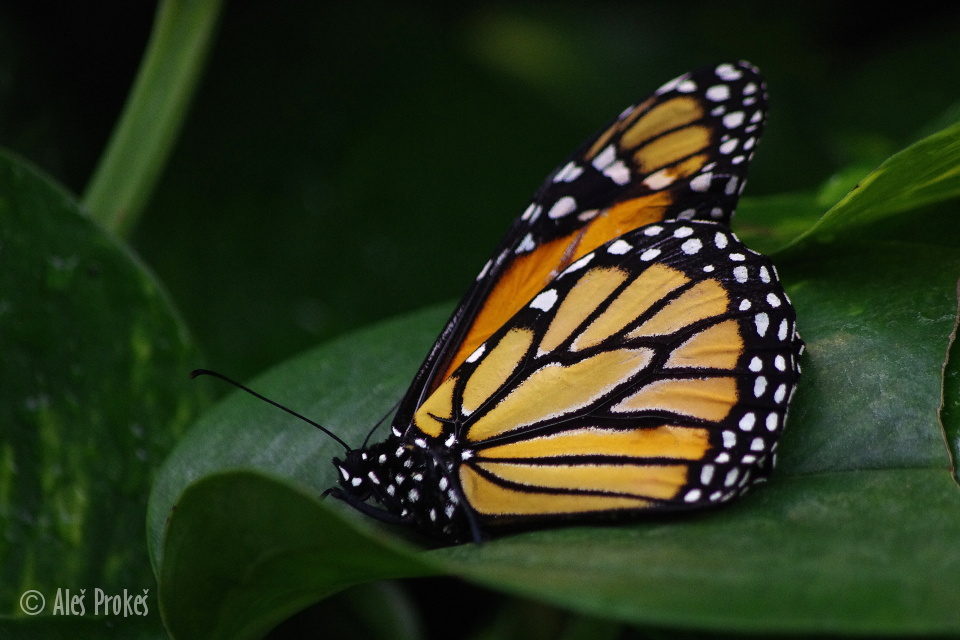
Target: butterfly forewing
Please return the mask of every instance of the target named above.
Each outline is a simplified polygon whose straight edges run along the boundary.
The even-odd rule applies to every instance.
[[[416,377],[398,412],[404,419],[483,342],[559,272],[603,244],[644,225],[671,218],[716,220],[727,224],[745,183],[747,167],[761,134],[766,110],[765,84],[752,64],[742,62],[714,66],[686,74],[663,85],[648,99],[626,109],[553,171],[516,221],[455,312]]]
[[[612,511],[680,508],[726,501],[768,473],[798,373],[797,358],[802,345],[795,331],[793,310],[770,261],[748,249],[722,224],[697,221],[667,221],[637,229],[582,256],[522,306],[514,316],[472,352],[415,413],[415,428],[430,437],[455,439],[464,450],[458,477],[470,506],[488,522]]]

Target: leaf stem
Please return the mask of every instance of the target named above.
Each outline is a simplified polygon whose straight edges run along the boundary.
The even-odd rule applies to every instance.
[[[184,118],[210,44],[223,0],[163,0],[159,3],[152,33],[139,70],[118,123],[83,195],[83,207],[107,229],[121,237],[128,234],[142,211],[167,159]]]

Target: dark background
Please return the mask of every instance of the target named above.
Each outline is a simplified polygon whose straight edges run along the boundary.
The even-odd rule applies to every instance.
[[[605,121],[673,76],[701,65],[745,57],[760,66],[768,79],[773,106],[766,137],[753,166],[747,197],[816,187],[845,164],[877,162],[917,137],[932,120],[945,118],[960,97],[960,9],[951,4],[915,2],[887,14],[833,2],[773,3],[459,3],[455,6],[388,3],[279,3],[227,2],[217,38],[182,134],[148,208],[131,238],[135,249],[163,282],[207,355],[207,364],[243,378],[329,337],[384,317],[459,296],[546,173]],[[154,6],[140,2],[30,3],[0,5],[0,143],[26,157],[81,194],[120,110],[149,34]]]
[[[765,139],[752,169],[747,197],[814,189],[847,165],[872,166],[926,132],[960,117],[960,5],[914,2],[880,14],[874,5],[816,2],[775,5],[769,2],[525,3],[466,3],[409,6],[398,3],[277,3],[227,2],[206,70],[177,146],[131,241],[136,251],[163,282],[207,357],[206,364],[242,379],[339,333],[390,316],[460,295],[545,174],[606,120],[679,73],[706,64],[745,58],[759,65],[768,78],[772,109]],[[147,2],[40,2],[0,4],[0,144],[33,161],[76,193],[82,192],[120,111],[149,35],[155,6]],[[418,599],[470,623],[493,597],[440,579],[419,582]],[[346,598],[298,619],[309,630],[322,618],[327,626]],[[431,636],[447,637],[446,618],[426,618]]]

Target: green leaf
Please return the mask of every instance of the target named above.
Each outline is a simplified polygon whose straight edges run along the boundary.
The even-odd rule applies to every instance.
[[[960,496],[946,473],[923,470],[886,470],[783,477],[728,508],[677,519],[652,519],[641,524],[601,528],[582,527],[550,530],[495,540],[478,548],[466,544],[427,553],[431,560],[440,560],[460,575],[495,588],[627,622],[740,631],[898,634],[955,632],[960,626],[956,600]]]
[[[819,222],[795,240],[799,242],[815,234],[825,239],[842,230],[870,225],[896,214],[917,209],[960,196],[960,122],[921,140],[891,157],[868,175],[841,200],[823,215]]]
[[[37,589],[50,601],[57,588],[117,591],[150,589],[150,602],[156,610],[156,591],[144,543],[145,500],[155,470],[194,415],[200,400],[195,387],[187,387],[185,372],[197,356],[186,331],[152,276],[122,247],[81,212],[71,197],[19,160],[0,154],[0,325],[0,381],[0,531],[0,612],[22,616],[17,602],[24,590]]]
[[[429,572],[410,552],[403,553],[385,536],[366,536],[320,505],[316,494],[300,492],[263,474],[235,471],[207,477],[188,487],[178,504],[176,517],[172,520],[165,546],[165,561],[160,572],[161,598],[166,626],[174,637],[235,638],[260,637],[281,620],[317,600],[364,580],[424,574]],[[196,606],[199,601],[212,606]]]
[[[960,590],[960,491],[953,477],[940,416],[944,364],[957,320],[957,281],[960,276],[960,227],[955,220],[956,200],[930,206],[929,173],[901,162],[903,154],[848,202],[875,203],[894,184],[918,197],[918,203],[903,202],[896,214],[884,206],[855,210],[857,233],[836,234],[847,222],[833,219],[774,257],[797,310],[799,327],[808,344],[803,377],[779,451],[781,466],[770,482],[727,508],[676,517],[652,517],[621,525],[567,527],[517,534],[479,545],[464,545],[424,552],[406,533],[391,531],[338,504],[314,499],[337,480],[329,459],[338,452],[334,442],[249,397],[234,394],[205,416],[171,457],[151,501],[151,529],[167,623],[177,637],[190,637],[204,617],[230,621],[230,632],[261,631],[310,599],[282,598],[271,604],[269,580],[243,580],[245,600],[209,593],[202,612],[180,595],[188,582],[225,585],[259,570],[264,558],[280,557],[311,577],[306,583],[316,598],[358,580],[408,575],[430,572],[459,576],[487,587],[542,600],[597,617],[663,627],[735,631],[881,634],[960,633],[960,615],[955,596]],[[344,338],[280,366],[252,383],[257,389],[327,424],[354,445],[402,392],[444,315],[435,310],[395,320]],[[184,559],[179,551],[197,545],[211,549],[218,542],[229,567],[199,552]],[[308,532],[303,552],[295,551],[298,532],[270,533],[300,521]],[[272,498],[249,507],[240,496],[267,487]],[[312,576],[336,573],[327,583]]]
[[[307,416],[314,417],[331,430],[346,436],[347,442],[358,447],[373,425],[390,410],[449,314],[446,306],[429,309],[373,326],[344,339],[333,341],[271,370],[253,383],[257,390]],[[164,566],[164,529],[169,515],[185,489],[196,480],[227,470],[257,470],[284,479],[317,496],[337,482],[331,458],[344,452],[340,446],[316,429],[238,390],[207,412],[180,442],[165,464],[152,489],[148,513],[148,542],[154,567]],[[220,381],[199,378],[193,385],[223,385]]]

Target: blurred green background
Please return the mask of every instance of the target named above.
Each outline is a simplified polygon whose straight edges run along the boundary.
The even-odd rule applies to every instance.
[[[351,328],[460,295],[544,176],[605,121],[673,76],[701,65],[745,57],[760,66],[769,81],[772,109],[765,139],[753,166],[746,198],[817,189],[838,171],[868,169],[925,133],[960,117],[960,5],[916,1],[899,12],[864,11],[864,4],[821,2],[783,4],[664,2],[398,4],[228,2],[205,71],[178,144],[130,241],[167,289],[206,355],[205,364],[241,379]],[[82,193],[119,114],[151,31],[155,4],[117,1],[65,3],[45,1],[0,3],[0,145],[26,157],[78,194]],[[416,583],[424,603],[438,602],[466,623],[497,596],[434,579]],[[287,623],[289,635],[330,622],[339,611],[350,626],[350,604],[368,600],[347,594]],[[519,602],[520,619],[538,620],[538,605]],[[445,629],[430,629],[432,637],[446,637]],[[454,606],[461,597],[475,606]]]
[[[372,321],[460,295],[545,174],[609,118],[674,75],[704,64],[743,57],[759,65],[768,79],[773,104],[766,137],[752,169],[747,197],[814,188],[843,166],[875,164],[920,135],[931,121],[957,116],[960,27],[960,5],[914,2],[904,12],[865,12],[860,5],[826,2],[802,3],[465,3],[453,4],[228,2],[189,117],[148,208],[132,236],[133,246],[164,283],[207,356],[206,364],[243,379],[317,342]],[[21,154],[81,193],[119,113],[150,31],[155,5],[129,2],[61,3],[44,1],[0,5],[0,144]]]

